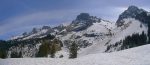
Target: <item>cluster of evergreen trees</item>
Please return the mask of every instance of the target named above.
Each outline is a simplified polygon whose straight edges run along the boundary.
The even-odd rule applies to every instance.
[[[12,52],[10,56],[12,57],[10,58],[22,58],[22,53],[21,52],[17,53],[18,52]]]
[[[123,40],[119,40],[121,41],[114,43],[116,44],[108,45],[105,51],[106,52],[111,52],[111,49],[114,48],[114,49],[120,51],[118,50],[122,50],[130,48],[139,46],[147,44],[149,44],[147,35],[144,33],[144,32],[143,30],[142,34],[139,34],[137,33],[130,36],[125,37],[125,39]],[[116,47],[120,46],[118,45],[121,45],[120,49],[116,49]]]
[[[7,54],[9,49],[12,47],[20,47],[18,46],[25,47],[23,46],[29,44],[34,46],[35,44],[41,42],[41,40],[48,40],[46,39],[51,40],[55,38],[55,36],[53,35],[49,35],[51,34],[47,35],[46,37],[42,38],[36,38],[24,40],[10,40],[6,41],[4,40],[0,40],[0,58],[7,58]],[[22,53],[21,52],[17,53],[19,52],[12,52],[10,56],[12,57],[10,58],[21,58],[22,57]],[[43,43],[44,43],[44,42],[43,41]]]
[[[146,11],[139,13],[141,14],[136,15],[135,19],[139,20],[143,23],[147,25],[148,25],[148,36],[149,40],[148,38],[150,44],[150,15],[147,15],[148,12],[144,12]]]
[[[47,40],[43,40],[41,46],[40,45],[39,50],[36,56],[39,57],[48,57],[49,54],[51,58],[54,58],[55,56],[56,51],[62,50],[61,49],[61,43],[62,45],[61,41],[57,40],[59,39],[54,39],[53,41]]]
[[[51,35],[47,35],[46,37],[42,38],[29,39],[25,40],[20,40],[22,41],[16,40],[12,40],[6,41],[0,40],[0,58],[6,58],[8,54],[7,53],[9,49],[9,48],[18,46],[22,47],[27,44],[35,45],[37,42],[41,42],[42,43],[39,48],[39,50],[36,55],[36,57],[48,57],[49,54],[51,58],[54,58],[55,57],[55,53],[60,50],[61,50],[61,48],[63,45],[61,41],[57,39],[55,39],[55,36]],[[69,54],[70,52],[69,57],[70,58],[76,58],[77,56],[78,46],[75,42],[71,42],[71,44],[69,48]],[[10,56],[12,57],[10,58],[22,58],[22,54],[21,50],[18,54],[17,50],[16,52],[14,51],[15,52],[11,52]],[[63,55],[59,56],[62,57],[63,57]]]
[[[6,58],[7,56],[7,45],[9,44],[6,44],[7,42],[3,40],[0,40],[0,58]]]
[[[150,43],[150,17],[149,15],[148,27],[148,41],[149,39],[148,43]]]
[[[142,34],[134,34],[131,36],[127,36],[123,41],[123,45],[121,47],[122,50],[125,49],[134,47],[143,45],[147,44],[147,36],[143,31]]]
[[[37,54],[36,57],[48,57],[49,54],[51,58],[54,58],[55,57],[55,53],[60,50],[61,50],[62,44],[60,40],[56,39],[52,40],[54,41],[46,40],[42,41],[42,45],[41,45]],[[69,48],[69,58],[74,59],[72,58],[77,58],[78,45],[74,42],[72,42]],[[63,57],[63,55],[59,56],[62,57]]]

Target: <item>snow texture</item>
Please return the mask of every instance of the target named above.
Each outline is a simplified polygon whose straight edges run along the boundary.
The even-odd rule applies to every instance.
[[[144,45],[142,46],[141,46],[125,50],[116,52],[108,53],[103,53],[91,54],[81,57],[75,59],[59,58],[22,58],[18,59],[14,58],[4,59],[0,59],[0,65],[150,65],[150,52],[149,48],[150,50],[150,45]]]

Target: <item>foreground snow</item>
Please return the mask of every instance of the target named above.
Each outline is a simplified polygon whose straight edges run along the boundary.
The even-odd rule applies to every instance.
[[[9,59],[0,59],[0,65],[150,65],[150,49],[149,51],[150,47],[150,43],[149,45],[146,45],[134,48],[121,51],[118,52],[106,53],[91,54],[81,57],[80,57],[76,59],[69,59],[61,58],[63,59],[55,58],[57,59],[45,58],[29,58],[15,59],[17,58]]]

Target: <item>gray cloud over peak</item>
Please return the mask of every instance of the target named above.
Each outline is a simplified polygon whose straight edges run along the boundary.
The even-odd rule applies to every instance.
[[[41,25],[46,25],[48,24],[52,26],[53,25],[58,25],[63,23],[70,22],[79,14],[83,12],[89,13],[91,15],[108,20],[115,22],[120,14],[125,10],[129,7],[127,6],[133,5],[137,6],[140,8],[147,9],[145,10],[150,11],[150,3],[149,5],[150,0],[42,0],[44,1],[38,0],[13,0],[15,1],[9,0],[1,0],[0,3],[1,7],[0,5],[0,39],[7,39],[14,34],[16,34],[16,32],[18,32],[17,35],[20,32],[27,31],[33,27],[36,26],[34,27]]]

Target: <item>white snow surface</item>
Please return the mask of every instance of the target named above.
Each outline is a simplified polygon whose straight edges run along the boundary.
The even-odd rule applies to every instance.
[[[11,40],[17,39],[23,37],[23,35],[18,35],[20,36],[14,36],[9,39]]]
[[[140,34],[144,31],[147,35],[147,29],[146,25],[143,24],[139,21],[133,18],[129,18],[125,19],[122,19],[125,21],[124,25],[120,27],[116,27],[114,22],[108,22],[104,20],[103,20],[100,22],[92,23],[94,24],[85,30],[78,32],[72,32],[64,36],[60,37],[60,38],[62,41],[67,40],[72,38],[72,34],[73,35],[83,36],[79,39],[86,40],[90,43],[92,43],[92,45],[86,48],[82,48],[79,50],[79,54],[77,55],[82,56],[95,53],[100,53],[101,51],[101,53],[106,51],[108,45],[112,45],[115,44],[115,43],[125,39],[125,37],[129,36],[133,34],[138,34],[136,33]],[[109,51],[111,52],[119,50],[121,45],[120,45],[117,47],[111,48]],[[87,37],[83,35],[86,34],[94,34],[99,36],[93,37]],[[106,35],[108,34],[113,34],[111,35]],[[108,43],[107,45],[105,44]]]
[[[139,21],[133,18],[128,18],[126,19],[122,19],[125,21],[124,25],[113,30],[114,36],[112,37],[112,41],[109,43],[114,44],[119,41],[125,39],[126,36],[130,36],[130,35],[138,33],[141,34],[143,32],[147,34],[147,32],[148,28],[143,24]],[[141,28],[141,26],[142,26],[142,27]]]
[[[111,29],[115,26],[113,24],[115,23],[104,21],[103,20],[99,23],[100,22],[93,23],[93,25],[92,26],[88,28],[86,32],[90,32],[91,31],[95,33],[103,33],[107,34],[109,31],[109,29]]]
[[[129,49],[121,51],[109,53],[103,53],[91,54],[81,57],[79,57],[75,59],[59,58],[18,58],[20,59],[16,58],[2,59],[0,59],[0,65],[150,65],[150,49],[149,51],[150,47],[150,44],[146,45],[145,45]]]

